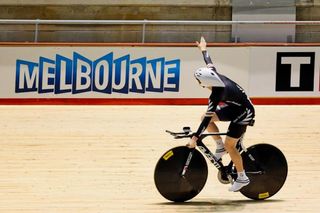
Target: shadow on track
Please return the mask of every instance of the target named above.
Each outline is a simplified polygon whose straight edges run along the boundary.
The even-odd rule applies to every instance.
[[[151,205],[158,205],[162,208],[166,210],[166,212],[202,212],[200,213],[207,212],[223,212],[238,211],[242,211],[246,205],[259,205],[263,203],[269,203],[267,204],[274,203],[283,202],[283,200],[262,200],[258,201],[252,200],[228,200],[216,199],[213,199],[209,200],[197,200],[186,202],[177,203],[173,202],[172,202],[155,203]]]

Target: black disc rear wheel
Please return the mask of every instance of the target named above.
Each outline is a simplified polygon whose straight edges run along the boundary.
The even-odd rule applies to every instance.
[[[250,180],[250,184],[246,187],[242,188],[240,192],[245,196],[252,199],[259,200],[267,199],[277,193],[281,189],[285,182],[287,176],[288,168],[286,158],[280,150],[274,146],[267,144],[258,144],[252,146],[248,148],[248,152],[252,155],[256,162],[252,161],[246,153],[242,153],[244,168]],[[254,174],[258,171],[262,171],[262,174]]]
[[[191,150],[185,146],[180,146],[172,149],[163,154],[159,160],[155,168],[154,177],[155,184],[158,190],[162,196],[171,201],[178,202],[183,202],[187,200],[191,199],[200,193],[206,182],[208,173],[207,163],[202,155],[198,150],[194,150],[188,169],[186,173],[182,178],[181,174],[189,155]]]

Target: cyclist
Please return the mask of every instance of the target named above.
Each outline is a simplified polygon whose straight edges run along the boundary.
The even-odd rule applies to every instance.
[[[202,36],[200,42],[196,41],[197,47],[201,50],[207,66],[196,70],[194,76],[201,86],[211,90],[211,94],[209,98],[209,103],[207,111],[202,117],[202,121],[195,135],[192,137],[187,145],[190,148],[194,148],[199,137],[206,129],[210,132],[220,132],[215,122],[220,121],[230,121],[230,122],[224,144],[220,136],[213,136],[217,146],[215,153],[216,158],[220,160],[227,150],[237,170],[237,178],[228,191],[238,191],[243,187],[249,184],[250,180],[245,173],[241,156],[239,152],[236,148],[237,141],[245,132],[248,125],[253,125],[255,113],[254,108],[250,100],[242,88],[236,83],[225,76],[217,72],[207,51],[206,47],[207,45],[205,40]],[[220,102],[223,105],[219,105]]]

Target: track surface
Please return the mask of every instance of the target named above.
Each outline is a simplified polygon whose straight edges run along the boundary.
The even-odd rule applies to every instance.
[[[256,106],[256,126],[248,129],[245,140],[247,146],[257,143],[270,143],[281,149],[287,157],[289,172],[286,183],[280,192],[270,199],[262,202],[252,201],[237,193],[227,192],[228,185],[221,185],[216,178],[217,173],[214,167],[209,164],[209,176],[206,186],[198,196],[189,202],[181,204],[169,203],[157,192],[153,182],[153,170],[158,159],[165,151],[174,146],[186,144],[187,140],[174,140],[168,135],[164,133],[164,129],[179,130],[183,126],[190,125],[194,130],[198,127],[202,113],[206,110],[206,106],[0,106],[0,148],[0,212],[38,213],[103,212],[163,212],[167,213],[176,212],[202,212],[318,212],[320,208],[320,127],[320,106]],[[219,123],[222,132],[227,128],[227,123]],[[209,139],[206,144],[214,150],[213,144]]]

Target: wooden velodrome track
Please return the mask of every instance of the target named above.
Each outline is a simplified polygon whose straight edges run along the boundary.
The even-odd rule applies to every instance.
[[[0,129],[1,133],[0,142],[0,212],[7,213],[15,212],[24,213],[39,212],[44,213],[153,212],[202,212],[320,212],[320,135],[319,126],[320,106],[257,106],[256,125],[248,130],[245,140],[247,146],[256,143],[271,143],[280,148],[286,155],[289,167],[289,173],[286,183],[280,192],[268,200],[258,202],[249,200],[239,193],[227,192],[228,185],[221,185],[216,178],[216,169],[209,165],[209,176],[206,186],[198,196],[187,203],[177,204],[166,201],[156,190],[153,180],[153,171],[158,158],[171,147],[186,144],[187,140],[174,140],[168,135],[164,133],[164,129],[179,130],[182,126],[189,125],[194,129],[199,125],[199,119],[206,106],[0,106]],[[222,132],[228,126],[225,122],[218,124]],[[207,140],[210,148],[214,146]]]

